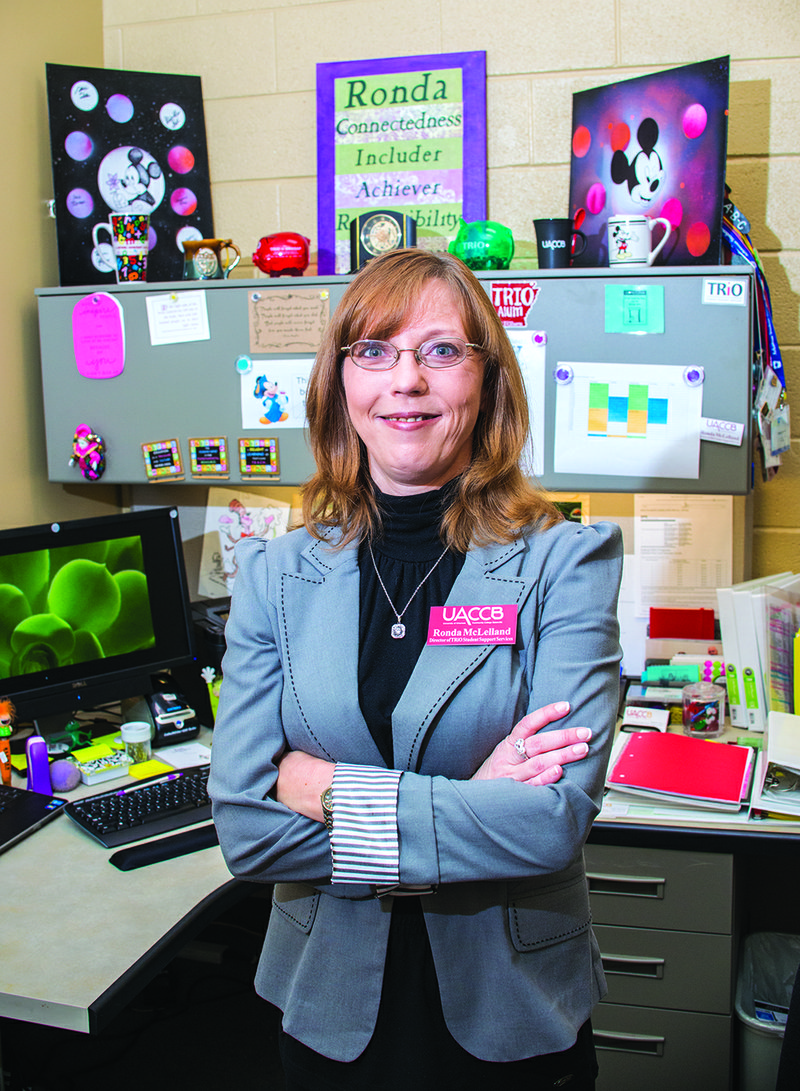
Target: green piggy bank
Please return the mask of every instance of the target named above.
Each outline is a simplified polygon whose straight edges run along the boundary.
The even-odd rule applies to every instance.
[[[490,221],[478,221],[467,223],[462,219],[457,237],[449,244],[449,252],[459,258],[472,270],[480,270],[507,269],[514,255],[514,242],[511,230],[501,224]]]

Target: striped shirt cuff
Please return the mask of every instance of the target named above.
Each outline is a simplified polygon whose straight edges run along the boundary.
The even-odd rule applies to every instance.
[[[331,883],[399,884],[399,838],[397,826],[397,799],[401,771],[336,762],[333,778],[333,828],[330,836],[333,866]]]

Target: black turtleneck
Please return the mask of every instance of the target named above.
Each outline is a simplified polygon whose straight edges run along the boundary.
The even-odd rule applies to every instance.
[[[390,635],[396,617],[377,578],[368,547],[365,541],[360,547],[359,694],[361,709],[387,766],[394,767],[392,748],[392,714],[426,642],[430,607],[443,605],[464,562],[464,554],[449,551],[416,594],[402,617],[407,635],[398,641]],[[382,534],[371,543],[374,558],[387,592],[398,612],[402,612],[415,590],[441,555],[444,546],[439,534],[442,515],[453,495],[456,485],[456,479],[438,490],[409,496],[397,496],[375,491],[382,517]]]

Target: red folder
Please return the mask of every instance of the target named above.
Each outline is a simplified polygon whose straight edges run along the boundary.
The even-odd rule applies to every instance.
[[[738,810],[747,796],[753,768],[754,753],[750,747],[709,741],[668,732],[637,732],[629,735],[608,777],[608,786],[614,789],[678,802],[685,801],[716,809]]]
[[[667,608],[651,607],[649,615],[649,629],[648,634],[650,638],[667,638],[713,640],[715,634],[714,613],[713,609],[703,608],[692,609],[686,608]]]

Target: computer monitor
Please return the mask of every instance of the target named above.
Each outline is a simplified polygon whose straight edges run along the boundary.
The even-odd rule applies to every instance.
[[[0,531],[0,697],[9,697],[15,705],[17,723],[48,721],[51,730],[74,715],[120,699],[152,693],[157,675],[193,661],[192,627],[178,515],[174,508],[158,508],[87,519]]]

